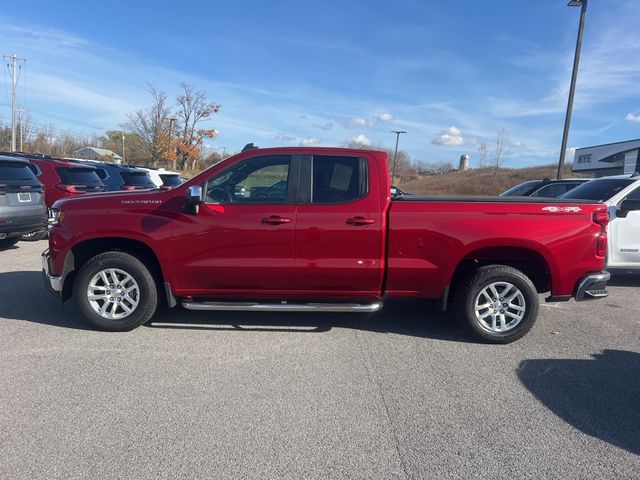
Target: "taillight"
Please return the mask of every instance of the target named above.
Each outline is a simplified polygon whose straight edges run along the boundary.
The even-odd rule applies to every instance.
[[[85,191],[81,190],[76,185],[58,184],[60,185],[56,185],[56,188],[63,191],[68,193],[79,194],[86,193]]]
[[[609,222],[609,215],[607,211],[608,210],[598,210],[593,213],[593,221],[605,229]]]
[[[607,245],[608,241],[606,228],[609,222],[609,215],[606,209],[602,209],[594,212],[593,215],[593,221],[600,226],[600,231],[597,236],[596,241],[596,256],[601,257],[606,257]]]

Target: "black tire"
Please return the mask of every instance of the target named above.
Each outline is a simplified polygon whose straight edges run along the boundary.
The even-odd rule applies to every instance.
[[[85,318],[93,325],[102,330],[109,331],[129,331],[148,322],[153,316],[158,306],[158,289],[153,276],[145,265],[138,258],[126,253],[113,251],[100,254],[90,259],[80,270],[74,284],[74,295],[76,304]],[[120,319],[111,319],[101,316],[92,306],[88,297],[87,292],[91,279],[100,272],[107,269],[115,269],[122,271],[131,276],[138,286],[137,305],[128,316]]]
[[[479,268],[470,275],[457,291],[454,298],[456,315],[459,321],[467,326],[478,337],[484,341],[491,343],[507,344],[522,338],[533,326],[538,316],[539,300],[537,291],[531,280],[522,272],[514,268],[503,265],[490,265]],[[482,293],[485,288],[490,289],[492,285],[497,284],[496,288],[508,288],[500,283],[506,283],[512,285],[516,289],[508,290],[502,290],[507,292],[506,298],[510,297],[517,290],[522,294],[514,299],[513,308],[511,301],[501,300],[500,295],[495,299],[490,299]],[[490,324],[493,319],[496,326],[500,321],[500,317],[511,322],[516,322],[510,328],[507,322],[504,331],[495,331]],[[482,314],[488,315],[486,322],[476,315],[476,302],[484,301],[479,306],[491,303],[490,307],[478,311]],[[521,311],[514,308],[524,308],[524,313],[518,321],[506,315],[517,314]],[[501,302],[505,307],[499,306]]]
[[[18,237],[12,237],[10,238],[0,239],[0,250],[7,249],[15,245],[21,239]]]
[[[48,232],[45,230],[40,230],[42,231],[31,232],[33,233],[22,235],[20,238],[21,241],[38,241],[44,239],[48,236]]]

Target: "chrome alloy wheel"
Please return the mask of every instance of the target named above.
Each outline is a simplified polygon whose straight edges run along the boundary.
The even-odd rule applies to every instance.
[[[476,319],[481,327],[486,330],[493,333],[501,333],[510,331],[518,325],[522,320],[526,312],[526,302],[523,293],[514,285],[508,282],[495,282],[490,284],[480,291],[475,300],[474,307]]]
[[[94,311],[102,317],[111,320],[118,320],[126,318],[134,312],[138,305],[140,298],[140,289],[138,284],[132,276],[123,270],[115,268],[109,268],[100,271],[93,276],[90,281],[86,293],[89,304]]]

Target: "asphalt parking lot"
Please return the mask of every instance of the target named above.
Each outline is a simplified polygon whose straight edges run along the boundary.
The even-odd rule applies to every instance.
[[[639,478],[640,465],[640,277],[614,276],[609,298],[599,302],[543,305],[536,327],[521,341],[504,346],[478,344],[433,306],[419,302],[393,302],[376,316],[212,313],[164,310],[153,324],[125,334],[96,332],[85,325],[71,302],[62,306],[45,291],[40,276],[39,254],[47,242],[19,243],[16,247],[0,253],[0,479],[71,478],[288,478],[292,479],[553,478]]]

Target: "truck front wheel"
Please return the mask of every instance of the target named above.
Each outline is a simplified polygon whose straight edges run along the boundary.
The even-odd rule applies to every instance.
[[[157,288],[153,277],[148,269],[138,258],[123,252],[106,252],[93,257],[82,267],[74,283],[74,296],[78,307],[87,320],[100,329],[110,331],[129,331],[147,322],[155,313],[158,301]]]
[[[485,341],[493,343],[510,343],[523,337],[532,327],[538,317],[539,303],[537,291],[530,279],[522,272],[514,268],[503,265],[491,265],[479,268],[461,285],[456,294],[455,301],[456,315],[464,323],[478,336]]]

